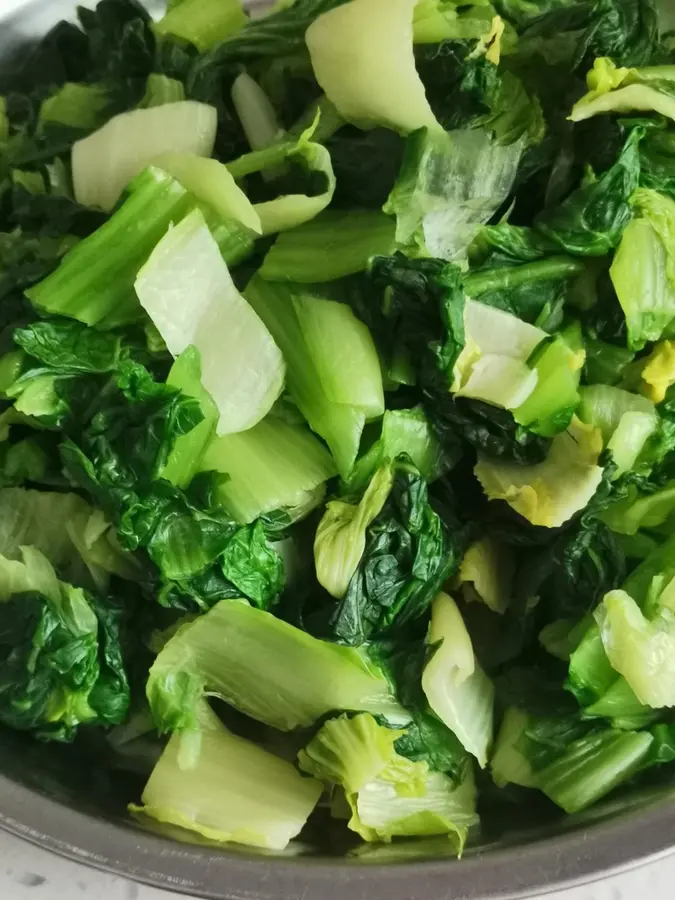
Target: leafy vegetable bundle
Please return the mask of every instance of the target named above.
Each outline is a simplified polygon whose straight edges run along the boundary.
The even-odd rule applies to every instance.
[[[236,0],[175,0],[157,23],[133,0],[103,0],[74,24],[61,23],[0,82],[0,722],[44,740],[94,742],[111,764],[141,771],[147,781],[135,813],[215,839],[282,850],[312,816],[333,816],[368,843],[404,836],[447,835],[460,853],[494,805],[541,801],[573,813],[675,761],[675,286],[675,44],[646,0],[294,0],[250,20]]]

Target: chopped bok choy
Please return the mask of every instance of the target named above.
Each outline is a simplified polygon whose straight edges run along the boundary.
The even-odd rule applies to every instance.
[[[171,836],[292,854],[311,849],[330,815],[334,839],[406,847],[353,846],[368,861],[478,850],[496,822],[536,824],[542,802],[574,815],[627,789],[667,792],[675,761],[675,202],[675,46],[669,17],[655,0],[281,0],[264,11],[235,0],[170,0],[156,17],[139,0],[98,0],[56,27],[4,72],[0,94],[0,723],[28,740],[78,742],[71,759],[133,774],[147,784],[134,814]]]
[[[111,211],[119,199],[128,183],[159,156],[168,152],[188,153],[208,157],[213,152],[217,123],[217,113],[214,107],[192,101],[182,101],[121,114],[108,122],[98,131],[76,143],[72,152],[72,164],[75,198],[84,206],[98,207],[107,212]]]
[[[282,391],[285,372],[284,361],[280,351],[261,319],[237,290],[201,212],[196,210],[164,236],[137,277],[135,284],[136,294],[173,355],[177,356],[191,345],[196,346],[201,358],[201,383],[213,399],[219,413],[217,432],[222,435],[245,431],[264,418]]]
[[[190,768],[180,764],[180,734],[171,736],[144,789],[141,807],[131,806],[134,812],[160,822],[194,832],[207,839],[221,843],[240,843],[282,851],[300,831],[321,795],[321,785],[315,779],[302,777],[292,765],[229,731],[203,699],[198,702],[197,716],[202,736],[199,757]]]

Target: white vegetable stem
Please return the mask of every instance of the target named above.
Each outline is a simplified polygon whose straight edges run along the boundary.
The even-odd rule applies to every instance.
[[[210,840],[222,843],[237,843],[281,850],[300,832],[321,794],[321,785],[314,779],[301,776],[292,764],[229,732],[202,699],[198,708],[200,732],[200,752],[195,766],[185,767],[181,758],[182,733],[177,732],[172,735],[143,792],[143,806],[135,810],[160,821],[193,831]]]
[[[255,80],[243,71],[234,81],[231,91],[232,101],[251,149],[255,151],[264,149],[272,144],[283,134],[283,130],[280,126],[273,106],[267,95]]]
[[[283,388],[285,369],[282,354],[262,321],[236,289],[226,265],[200,211],[196,210],[165,235],[138,276],[135,287],[140,301],[175,357],[193,344],[201,354],[202,383],[213,399],[219,412],[218,434],[236,433],[252,427],[267,414]]]
[[[114,117],[97,131],[74,144],[72,152],[72,165],[75,196],[78,203],[90,207],[98,207],[107,212],[112,210],[128,183],[159,156],[165,153],[186,153],[208,157],[213,153],[217,126],[217,112],[214,107],[193,101],[181,101],[147,109],[137,109]]]
[[[306,41],[317,81],[339,112],[347,121],[364,128],[381,125],[406,134],[423,127],[441,129],[427,100],[424,87],[415,67],[413,47],[413,11],[417,0],[352,0],[321,15],[311,24],[306,33]]]
[[[441,592],[434,601],[427,643],[432,646],[440,644],[423,670],[422,687],[432,710],[455,734],[467,751],[476,757],[481,767],[485,767],[493,735],[493,712],[494,690],[492,683],[476,661],[471,640],[455,600]]]

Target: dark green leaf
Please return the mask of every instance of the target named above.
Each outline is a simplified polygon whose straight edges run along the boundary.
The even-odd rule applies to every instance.
[[[629,199],[639,184],[640,170],[640,160],[639,145],[645,133],[644,128],[636,127],[631,132],[617,162],[597,179],[593,178],[574,192],[560,205],[542,213],[537,220],[537,226],[544,235],[568,252],[575,255],[602,256],[618,245],[624,229],[632,217]]]
[[[437,593],[459,565],[463,541],[461,530],[451,531],[429,504],[426,483],[409,463],[400,461],[396,464],[394,485],[384,508],[367,530],[365,551],[344,597],[331,617],[331,632],[342,642],[352,645],[360,645],[369,639],[395,631],[400,633],[425,614]]]
[[[618,66],[641,66],[648,65],[656,50],[659,38],[658,19],[654,0],[599,0],[594,5],[591,21],[582,37],[577,50],[577,60],[587,62],[589,66],[596,57],[611,57]]]
[[[280,9],[272,15],[252,20],[248,26],[221,43],[211,51],[197,58],[192,66],[187,84],[189,96],[208,102],[218,91],[223,74],[229,69],[243,63],[249,63],[278,56],[290,56],[305,49],[305,33],[310,23],[320,14],[341,4],[345,0],[297,0],[292,6]]]
[[[123,661],[119,629],[121,609],[102,601],[94,601],[80,590],[58,582],[59,588],[54,596],[47,597],[34,593],[17,595],[0,605],[0,720],[14,728],[32,731],[43,739],[71,740],[81,723],[117,724],[125,718],[129,703],[129,687]]]
[[[158,478],[177,438],[187,433],[203,419],[199,403],[163,383],[157,382],[143,366],[127,359],[118,365],[113,383],[107,385],[93,401],[94,415],[81,431],[61,445],[61,456],[70,479],[96,498],[97,502],[115,519],[122,544],[130,550],[144,549],[158,569],[165,584],[161,598],[166,604],[191,609],[193,602],[204,609],[223,596],[245,596],[265,607],[278,595],[283,578],[283,564],[268,542],[266,529],[259,523],[242,530],[220,509],[211,509],[211,496],[195,497],[196,503],[182,491]],[[213,574],[213,566],[219,566],[223,575]],[[86,334],[100,334],[85,328]],[[111,335],[98,335],[111,341]]]
[[[14,331],[14,342],[31,356],[37,359],[46,367],[65,375],[90,374],[101,374],[115,371],[120,363],[122,351],[121,337],[116,334],[96,331],[72,320],[52,319],[37,322]]]
[[[280,592],[284,582],[284,568],[282,559],[270,545],[262,522],[258,521],[254,524],[238,529],[228,543],[220,560],[224,576],[231,582],[258,606],[265,608]]]

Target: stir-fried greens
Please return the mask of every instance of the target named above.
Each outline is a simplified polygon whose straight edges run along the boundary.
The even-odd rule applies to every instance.
[[[103,0],[74,24],[60,23],[0,83],[0,722],[44,741],[90,741],[147,780],[133,812],[220,841],[283,849],[319,808],[366,841],[446,834],[460,852],[492,804],[527,803],[537,794],[571,814],[675,761],[675,299],[675,42],[648,0],[297,0],[250,18],[237,0],[175,0],[155,23],[135,0]]]

